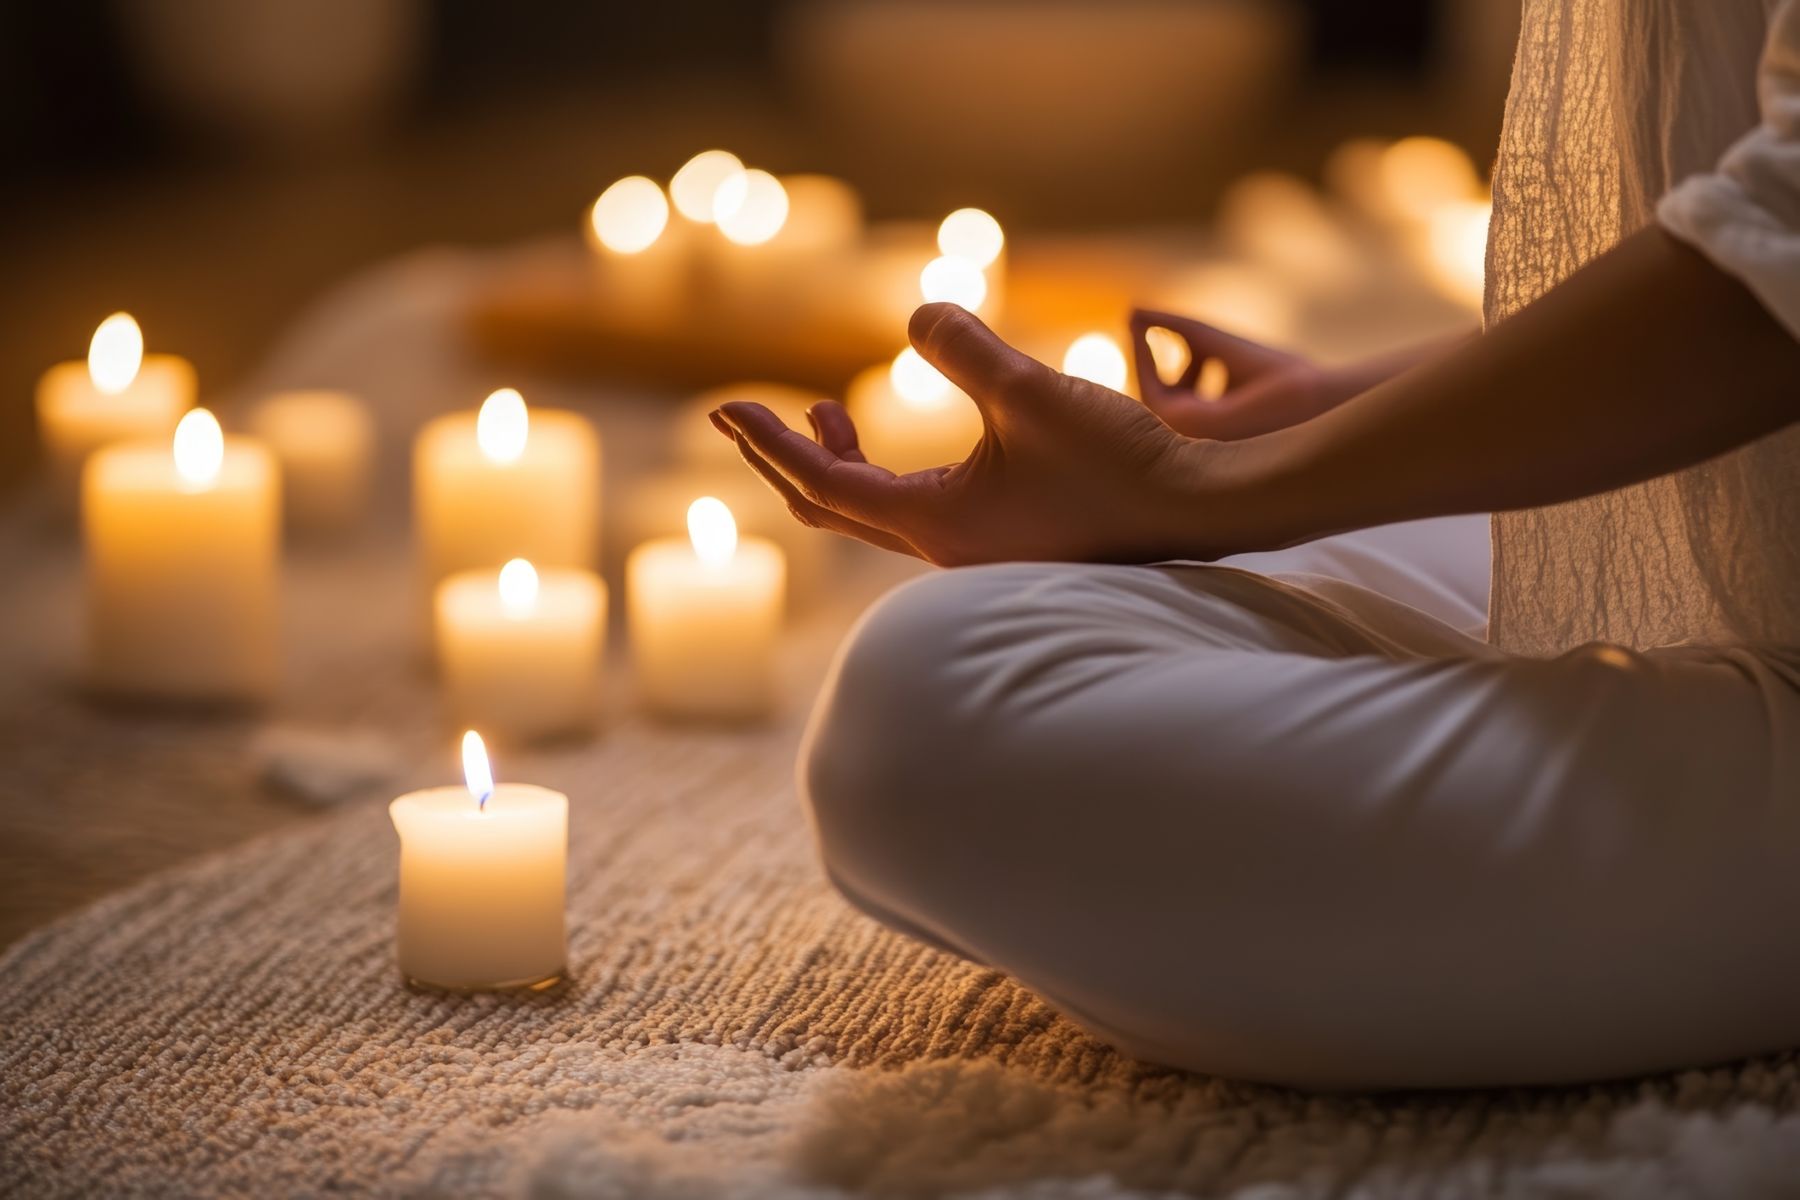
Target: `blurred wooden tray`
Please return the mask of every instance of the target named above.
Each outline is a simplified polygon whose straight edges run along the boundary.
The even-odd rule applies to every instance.
[[[768,380],[837,393],[858,370],[892,357],[905,343],[904,316],[856,303],[835,304],[832,297],[790,295],[773,282],[762,295],[735,292],[730,303],[706,285],[690,286],[676,317],[644,319],[607,290],[586,246],[574,237],[533,244],[518,251],[466,314],[467,332],[476,351],[492,358],[540,370],[652,383],[673,388],[699,388],[747,380]],[[1115,236],[1031,241],[1009,250],[1004,310],[994,322],[1007,337],[1037,349],[1087,329],[1123,331],[1128,307],[1149,294],[1170,271],[1195,260],[1196,248],[1190,239]]]

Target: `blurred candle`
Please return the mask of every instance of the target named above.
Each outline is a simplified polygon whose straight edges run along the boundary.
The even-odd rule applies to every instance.
[[[514,557],[527,557],[539,567],[596,567],[598,554],[601,455],[599,438],[590,422],[573,412],[528,407],[516,389],[502,388],[491,394],[478,412],[459,412],[436,418],[422,429],[414,444],[414,506],[422,575],[428,591],[453,572],[476,568],[496,569]]]
[[[602,302],[620,318],[648,323],[665,320],[675,313],[684,296],[688,264],[683,237],[669,225],[669,203],[659,185],[645,176],[627,176],[610,185],[591,206],[587,226],[588,241],[599,259]]]
[[[714,149],[701,152],[686,162],[672,177],[669,189],[670,197],[677,211],[688,220],[701,224],[711,224],[715,221],[714,208],[717,192],[726,181],[743,174],[744,166],[737,156],[726,151]]]
[[[763,538],[739,538],[731,512],[720,500],[709,496],[695,500],[688,510],[688,538],[661,538],[637,547],[628,558],[626,573],[632,650],[640,693],[650,709],[663,715],[708,719],[743,720],[766,714],[775,701],[774,656],[785,590],[785,561],[779,548]]]
[[[980,208],[961,208],[947,215],[937,228],[937,245],[942,256],[967,262],[983,275],[983,294],[988,306],[987,315],[997,314],[1003,307],[1006,278],[1005,237],[999,222],[990,214]]]
[[[246,438],[225,439],[215,418],[205,409],[193,409],[179,422],[171,442],[132,442],[103,447],[90,458],[84,473],[82,511],[87,563],[89,673],[96,686],[108,692],[199,700],[249,699],[268,694],[277,676],[276,612],[280,522],[279,472],[275,459],[263,445]]]
[[[390,815],[400,840],[397,956],[401,973],[412,985],[465,991],[546,988],[560,979],[566,964],[565,916],[568,798],[562,793],[526,784],[494,783],[483,740],[471,730],[463,739],[465,784],[411,792],[390,802]]]
[[[907,347],[891,363],[871,367],[858,374],[847,389],[846,405],[857,427],[860,447],[869,461],[900,474],[962,461],[981,437],[984,425],[973,401],[912,349]]]
[[[328,390],[277,392],[255,407],[247,423],[252,433],[265,443],[279,460],[284,494],[283,505],[289,527],[303,533],[340,533],[355,525],[366,509],[375,444],[374,422],[365,405],[351,393]]]
[[[36,391],[37,416],[48,465],[58,494],[66,503],[75,500],[84,461],[97,448],[116,441],[170,438],[183,413],[193,406],[196,393],[196,374],[187,359],[171,354],[145,354],[141,329],[128,313],[115,313],[102,322],[91,339],[87,360],[58,363],[41,376]]]
[[[1426,269],[1433,282],[1444,295],[1476,312],[1480,311],[1484,296],[1486,246],[1491,215],[1491,203],[1484,200],[1463,200],[1440,207],[1429,219],[1425,247]]]
[[[1427,223],[1435,211],[1449,204],[1480,199],[1485,190],[1471,158],[1462,148],[1437,137],[1414,136],[1400,139],[1383,149],[1379,162],[1378,181],[1385,214],[1394,219]]]
[[[1116,340],[1105,333],[1093,332],[1081,335],[1072,341],[1064,355],[1061,368],[1064,374],[1088,380],[1121,393],[1126,389],[1129,371],[1125,354]]]
[[[926,264],[920,275],[920,294],[925,303],[942,302],[954,303],[972,312],[981,312],[988,297],[988,284],[980,268],[967,260],[955,256],[943,255]]]
[[[686,536],[688,511],[695,496],[714,495],[728,506],[742,534],[768,539],[781,549],[786,565],[785,593],[788,601],[795,609],[826,594],[832,562],[840,541],[837,535],[799,523],[778,495],[746,468],[733,447],[707,425],[712,437],[735,456],[730,463],[679,467],[633,479],[617,502],[608,504],[608,543],[632,546],[657,538]]]
[[[604,583],[591,571],[575,568],[546,568],[540,571],[523,558],[510,561],[497,571],[477,570],[456,573],[439,584],[435,603],[437,652],[448,709],[457,725],[476,725],[516,743],[591,730],[599,711],[607,596]]]
[[[729,305],[774,307],[804,320],[814,314],[843,308],[846,292],[852,288],[863,224],[860,198],[844,181],[830,176],[805,174],[777,177],[752,168],[722,182],[715,193],[715,216],[722,238],[707,257],[718,292]]]

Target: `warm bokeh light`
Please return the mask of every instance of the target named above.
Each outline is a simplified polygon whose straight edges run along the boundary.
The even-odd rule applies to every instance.
[[[224,451],[223,431],[215,416],[206,408],[194,408],[185,414],[177,425],[173,437],[172,454],[177,473],[185,484],[194,488],[208,487],[216,480],[222,467]]]
[[[87,360],[90,377],[96,388],[107,394],[118,394],[131,385],[140,370],[144,347],[141,330],[134,318],[122,311],[107,317],[97,328],[91,339]]]
[[[1116,391],[1122,391],[1126,385],[1128,366],[1124,352],[1116,340],[1105,333],[1092,332],[1081,335],[1070,344],[1063,357],[1062,370],[1064,374],[1088,380]]]
[[[1159,380],[1165,383],[1172,384],[1179,380],[1192,362],[1192,353],[1186,339],[1169,329],[1159,326],[1150,326],[1145,331],[1145,341],[1157,371]]]
[[[1431,215],[1428,227],[1428,241],[1432,279],[1451,298],[1478,309],[1483,301],[1486,249],[1491,212],[1490,202],[1473,200],[1443,206]]]
[[[1203,400],[1216,400],[1222,398],[1229,386],[1229,372],[1224,360],[1214,357],[1208,357],[1202,363],[1197,375],[1196,392]]]
[[[484,456],[496,464],[509,464],[518,460],[524,452],[529,432],[529,417],[525,402],[517,389],[501,388],[491,393],[482,404],[477,417],[477,442]]]
[[[689,159],[670,180],[669,194],[676,209],[687,219],[708,225],[714,221],[714,205],[717,192],[725,181],[744,173],[744,165],[738,157],[724,150],[705,150]]]
[[[1237,335],[1261,342],[1283,343],[1293,339],[1300,318],[1296,298],[1270,273],[1245,264],[1219,262],[1202,264],[1179,272],[1155,296],[1156,308],[1189,316]]]
[[[669,204],[661,188],[652,180],[643,176],[628,176],[615,182],[604,191],[591,207],[590,220],[594,235],[608,250],[627,255],[640,253],[654,244],[664,231],[669,219]]]
[[[967,259],[946,255],[934,259],[923,268],[920,277],[920,292],[926,302],[948,302],[957,304],[972,312],[978,311],[987,297],[987,282],[981,269]]]
[[[1314,187],[1294,175],[1276,171],[1259,171],[1248,174],[1231,185],[1221,198],[1217,223],[1224,240],[1253,259],[1310,288],[1345,289],[1355,281],[1358,265],[1357,246]]]
[[[947,405],[953,395],[953,386],[947,378],[915,351],[909,347],[898,353],[890,368],[890,380],[896,394],[903,403],[915,409],[940,409]]]
[[[734,556],[738,538],[737,525],[729,507],[716,497],[704,496],[692,502],[687,513],[687,525],[690,541],[697,557],[708,567],[717,568],[728,564]]]
[[[1005,245],[1004,233],[998,221],[990,214],[980,208],[961,208],[945,217],[938,229],[937,244],[942,254],[967,260],[979,268],[989,267],[999,256]]]
[[[495,786],[490,763],[483,740],[475,730],[467,730],[462,737],[462,757],[466,789],[484,811],[486,801],[492,796]]]
[[[523,619],[531,616],[535,610],[539,589],[539,576],[534,566],[525,558],[513,558],[502,567],[498,576],[498,592],[504,614],[513,619]]]
[[[714,200],[714,218],[724,236],[733,243],[748,246],[767,242],[780,232],[787,219],[789,204],[785,188],[775,176],[759,169],[750,169],[728,178],[717,188]]]
[[[1469,155],[1458,146],[1438,138],[1415,136],[1400,139],[1382,151],[1379,176],[1383,193],[1394,214],[1407,219],[1427,221],[1436,210],[1447,205],[1479,198],[1483,191],[1481,180]]]

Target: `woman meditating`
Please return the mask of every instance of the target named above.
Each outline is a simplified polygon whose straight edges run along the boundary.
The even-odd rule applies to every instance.
[[[1032,361],[957,307],[929,304],[913,316],[912,344],[980,406],[986,433],[965,462],[898,477],[862,456],[843,408],[819,404],[809,439],[755,404],[727,404],[714,419],[802,521],[952,568],[901,587],[868,614],[842,651],[803,745],[800,777],[830,876],[853,902],[898,930],[1009,973],[1112,1044],[1146,1060],[1227,1075],[1329,1088],[1570,1082],[1707,1063],[1800,1044],[1800,428],[1800,6],[1749,0],[1529,0],[1496,174],[1485,333],[1418,362],[1330,372],[1171,314],[1133,316],[1142,403]],[[1216,402],[1158,378],[1144,338],[1157,325],[1228,364],[1233,388]],[[1492,592],[1482,560],[1492,511]]]

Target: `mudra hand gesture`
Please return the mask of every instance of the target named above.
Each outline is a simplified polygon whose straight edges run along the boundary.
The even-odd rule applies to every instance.
[[[1184,436],[1138,401],[1094,383],[1062,374],[1009,346],[971,313],[942,302],[917,309],[908,331],[915,350],[973,399],[983,417],[983,436],[961,463],[899,475],[863,458],[849,414],[834,400],[809,410],[816,441],[788,428],[769,410],[752,402],[729,402],[713,414],[714,422],[801,521],[944,566],[1010,560],[1152,561],[1180,557],[1211,557],[1237,549],[1244,536],[1238,514],[1215,511],[1209,503],[1219,444]]]

